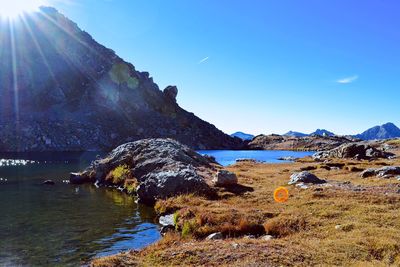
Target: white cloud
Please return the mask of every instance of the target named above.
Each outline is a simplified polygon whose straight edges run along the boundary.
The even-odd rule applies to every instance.
[[[354,75],[352,76],[343,78],[336,81],[337,83],[344,84],[348,84],[353,82],[357,80],[359,77],[358,75]]]
[[[208,56],[204,58],[199,61],[198,64],[201,64],[205,62],[210,58]]]

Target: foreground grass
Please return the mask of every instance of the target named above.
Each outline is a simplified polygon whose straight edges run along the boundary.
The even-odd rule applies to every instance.
[[[380,167],[384,165],[400,165],[400,160],[370,162],[364,161],[337,161],[329,163],[340,168],[327,171],[326,164],[316,163],[309,159],[304,159],[293,164],[260,164],[245,162],[229,167],[228,170],[235,172],[239,178],[240,187],[219,189],[217,199],[208,199],[191,195],[175,197],[157,203],[156,208],[160,214],[174,213],[178,232],[169,234],[160,241],[140,251],[132,251],[109,257],[94,260],[91,266],[170,266],[179,265],[202,266],[308,266],[312,265],[335,266],[400,266],[400,193],[400,182],[395,179],[360,178],[358,172],[369,167]],[[316,186],[304,190],[289,185],[290,199],[285,203],[276,203],[273,199],[273,189],[287,184],[290,174],[301,169],[309,169],[315,174],[330,181],[331,186]],[[207,240],[203,238],[213,232],[220,232],[226,237],[222,240]],[[260,236],[266,234],[274,235],[275,239],[267,240],[246,237],[245,235]]]

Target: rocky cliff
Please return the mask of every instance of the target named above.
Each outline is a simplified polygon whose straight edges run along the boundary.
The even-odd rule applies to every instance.
[[[20,20],[0,22],[0,151],[66,151],[89,150],[108,150],[123,143],[144,138],[163,137],[171,137],[193,148],[200,149],[208,149],[239,148],[242,144],[241,140],[228,136],[214,126],[179,107],[176,101],[178,90],[175,86],[170,86],[161,91],[147,72],[137,71],[134,66],[120,58],[111,50],[98,43],[87,33],[83,31],[73,22],[52,8],[42,7],[39,12],[33,13]]]

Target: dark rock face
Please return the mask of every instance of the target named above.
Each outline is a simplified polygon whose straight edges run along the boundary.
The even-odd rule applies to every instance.
[[[288,184],[290,185],[300,183],[301,183],[322,184],[327,182],[324,180],[319,178],[313,174],[309,172],[305,171],[301,172],[292,174],[290,178],[291,178]]]
[[[117,56],[114,51],[99,44],[87,33],[83,31],[73,22],[52,8],[43,7],[40,11],[27,15],[24,23],[13,24],[13,34],[7,20],[0,21],[0,81],[0,151],[64,151],[109,150],[123,143],[146,138],[173,138],[193,148],[200,149],[233,149],[242,147],[242,141],[228,136],[214,126],[202,120],[181,108],[176,102],[177,88],[171,85],[162,92],[147,72],[137,71],[134,66]]]
[[[381,158],[388,158],[394,155],[394,154],[382,151],[372,146],[367,143],[361,142],[356,143],[344,144],[338,147],[331,150],[317,153],[313,155],[313,158],[319,160],[327,158],[352,158],[362,160],[362,159],[367,160]]]
[[[170,100],[174,102],[176,102],[176,98],[178,93],[178,90],[176,86],[169,86],[165,88],[163,92],[166,97]]]
[[[106,180],[108,174],[116,168],[124,165],[129,167],[132,176],[136,179],[137,184],[136,192],[141,202],[148,204],[153,204],[158,199],[166,198],[170,196],[187,193],[211,194],[212,190],[208,185],[206,181],[215,171],[213,162],[178,142],[171,139],[145,139],[134,142],[123,144],[115,149],[103,159],[96,160],[83,172],[78,175],[75,173],[71,175],[70,183],[74,183],[95,182],[100,185],[104,185],[112,183]]]
[[[364,140],[368,140],[387,139],[400,137],[400,130],[397,126],[392,123],[387,123],[385,124],[380,126],[376,126],[367,130],[364,132],[358,135],[356,135],[356,137]]]
[[[357,139],[347,137],[329,136],[321,136],[313,135],[315,136],[296,137],[292,136],[270,135],[259,135],[254,138],[248,145],[248,149],[275,150],[288,150],[311,151],[320,151],[329,150],[339,146],[345,143],[349,143],[353,142]]]

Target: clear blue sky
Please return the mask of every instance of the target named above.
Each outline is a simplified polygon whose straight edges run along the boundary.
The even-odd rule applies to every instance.
[[[338,0],[332,1],[310,0],[295,1],[289,0],[141,0],[47,0],[93,36],[97,41],[114,50],[122,57],[135,65],[138,70],[149,71],[161,89],[171,84],[179,87],[178,101],[181,106],[228,133],[239,130],[255,134],[262,133],[283,133],[289,130],[310,132],[318,128],[325,128],[340,134],[351,134],[360,132],[372,126],[390,121],[400,125],[400,1]]]

